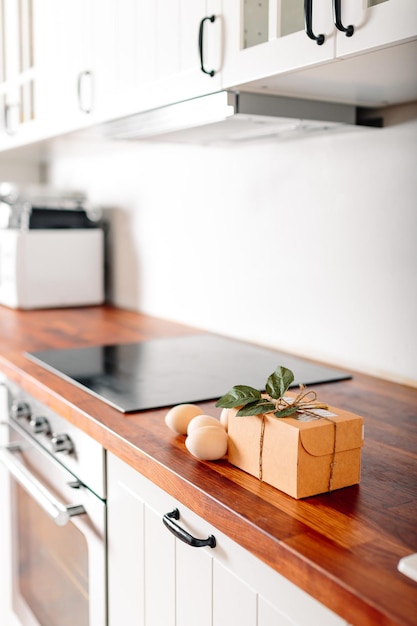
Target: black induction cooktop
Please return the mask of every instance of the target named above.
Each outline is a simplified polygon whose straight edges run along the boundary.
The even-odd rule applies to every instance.
[[[254,345],[216,335],[198,334],[171,338],[157,339],[136,343],[41,351],[26,354],[30,359],[95,396],[124,413],[164,407],[187,402],[195,402],[216,399],[225,394],[234,385],[249,385],[263,391],[268,376],[280,365],[292,370],[295,377],[294,386],[301,384],[309,385],[347,379],[350,375],[335,369],[317,365],[306,360]]]

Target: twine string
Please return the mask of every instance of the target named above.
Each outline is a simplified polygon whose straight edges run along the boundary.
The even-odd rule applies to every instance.
[[[278,413],[288,408],[297,408],[297,412],[307,413],[315,415],[311,412],[315,409],[328,409],[328,405],[317,401],[317,393],[313,390],[306,390],[304,385],[299,385],[300,390],[295,398],[289,398],[281,397],[277,399],[273,399],[269,395],[268,398],[275,406],[275,411]]]
[[[300,390],[295,398],[291,398],[287,399],[283,397],[276,399],[272,398],[267,394],[263,394],[266,399],[275,405],[275,412],[279,412],[291,407],[297,409],[296,412],[310,415],[316,419],[323,418],[331,422],[334,426],[334,443],[332,457],[330,465],[330,471],[328,487],[328,491],[331,491],[332,485],[335,462],[336,450],[336,437],[337,431],[336,422],[330,419],[326,416],[321,416],[313,411],[317,409],[328,409],[328,405],[317,401],[317,393],[312,390],[306,391],[304,385],[299,385]],[[266,420],[266,416],[271,414],[277,417],[273,411],[260,415],[261,419],[261,424],[259,446],[259,480],[263,480],[263,450]]]
[[[262,480],[263,476],[263,468],[262,464],[263,460],[263,448],[264,438],[265,428],[266,418],[264,413],[262,416],[261,424],[260,439],[259,467],[259,480],[263,481]]]
[[[328,418],[324,418],[333,423],[334,429],[334,437],[333,450],[332,457],[330,465],[329,481],[328,486],[328,491],[332,491],[333,479],[336,457],[336,448],[337,440],[336,442],[337,434],[337,422]]]

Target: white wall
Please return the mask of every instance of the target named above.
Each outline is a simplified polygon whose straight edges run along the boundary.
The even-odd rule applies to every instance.
[[[9,151],[0,152],[0,182],[14,182],[20,184],[37,184],[43,182],[43,177],[44,173],[42,165],[42,152],[40,147],[34,146],[21,148]]]
[[[417,115],[415,106],[413,119],[379,129],[362,129],[351,134],[305,139],[283,144],[243,145],[235,149],[150,143],[63,143],[57,146],[50,168],[51,183],[85,189],[93,202],[111,208],[113,243],[114,300],[116,304],[284,350],[417,386]]]

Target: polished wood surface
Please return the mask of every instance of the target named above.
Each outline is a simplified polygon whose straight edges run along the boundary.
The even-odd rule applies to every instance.
[[[108,307],[96,307],[60,310],[18,311],[0,307],[0,371],[93,437],[173,496],[173,502],[181,502],[351,623],[360,626],[375,625],[415,625],[417,621],[417,583],[396,571],[399,558],[417,551],[417,389],[354,373],[352,380],[316,386],[322,401],[365,417],[365,443],[362,455],[362,477],[360,485],[303,500],[295,500],[221,460],[216,462],[201,462],[190,456],[184,445],[184,437],[174,435],[164,424],[165,409],[125,415],[27,359],[24,351],[140,341],[158,337],[171,337],[201,331],[174,323]],[[206,412],[219,415],[213,403],[201,403]]]

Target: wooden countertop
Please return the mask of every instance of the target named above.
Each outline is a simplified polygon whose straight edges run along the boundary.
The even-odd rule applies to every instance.
[[[359,625],[415,625],[417,621],[417,584],[396,570],[400,558],[417,551],[417,389],[354,373],[353,380],[320,385],[320,399],[332,405],[362,415],[365,421],[365,443],[362,455],[362,479],[360,485],[297,501],[221,460],[217,462],[199,462],[185,450],[183,437],[172,434],[164,423],[165,409],[124,415],[27,359],[24,351],[140,341],[160,337],[171,337],[201,331],[173,323],[109,307],[35,311],[15,311],[0,306],[0,371],[100,442],[106,449],[116,454],[177,499],[352,624]],[[219,415],[213,403],[202,403],[204,410]]]

